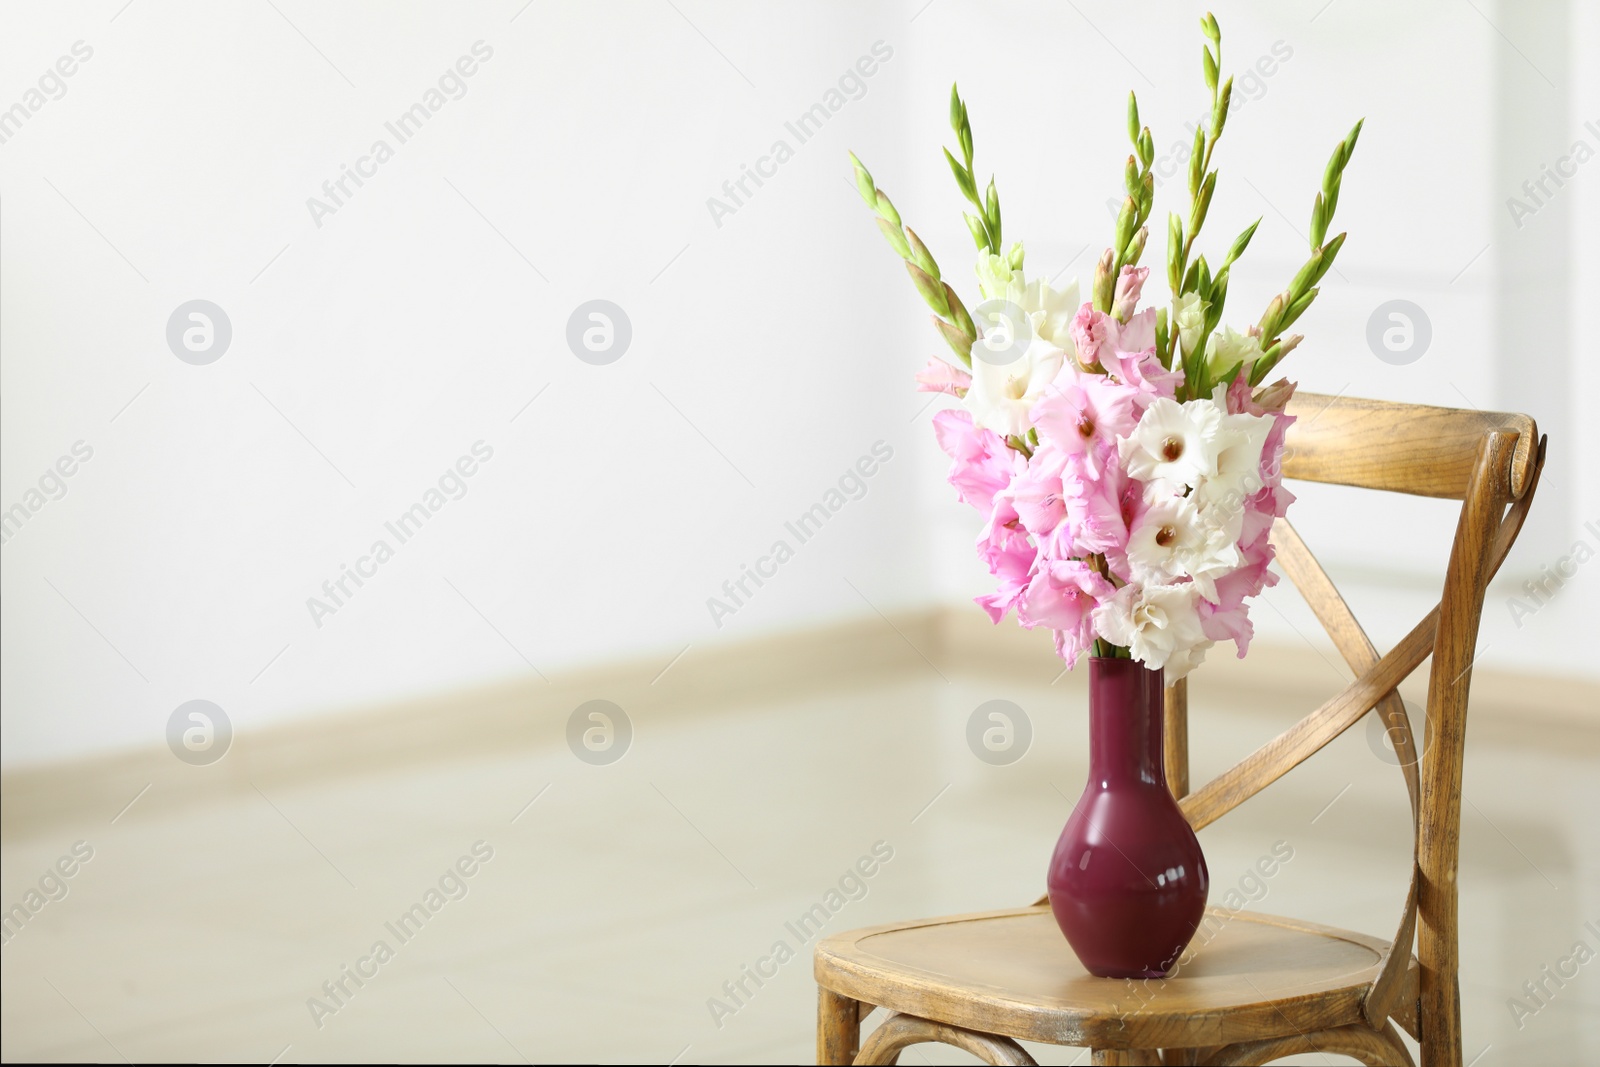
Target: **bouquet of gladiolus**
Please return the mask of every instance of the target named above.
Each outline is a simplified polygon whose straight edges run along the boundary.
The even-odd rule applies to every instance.
[[[1210,119],[1195,132],[1189,163],[1187,212],[1169,214],[1167,272],[1172,307],[1140,308],[1149,268],[1140,266],[1154,194],[1154,140],[1130,94],[1124,199],[1112,244],[1097,262],[1089,298],[1081,303],[1076,281],[1062,290],[1024,276],[1022,244],[1003,247],[999,197],[993,179],[981,195],[973,170],[973,140],[966,106],[953,86],[949,116],[961,155],[944,152],[961,192],[975,210],[964,217],[979,251],[976,273],[982,300],[970,314],[925,247],[853,154],[858,189],[925,300],[960,365],[934,359],[917,377],[919,389],[953,395],[961,406],[935,415],[937,440],[953,461],[948,481],[985,519],[976,547],[999,586],[976,600],[996,622],[1014,608],[1023,627],[1048,627],[1068,668],[1083,654],[1135,659],[1175,681],[1196,666],[1214,641],[1233,640],[1242,658],[1252,635],[1248,601],[1274,582],[1269,528],[1294,499],[1282,485],[1280,467],[1294,382],[1265,379],[1302,338],[1286,333],[1311,304],[1346,235],[1325,239],[1361,123],[1334,148],[1312,209],[1309,259],[1243,334],[1221,325],[1231,268],[1251,240],[1260,219],[1241,232],[1217,266],[1192,253],[1213,198],[1217,176],[1210,163],[1230,110],[1232,78],[1219,84],[1221,30],[1207,14],[1203,67],[1211,102]]]

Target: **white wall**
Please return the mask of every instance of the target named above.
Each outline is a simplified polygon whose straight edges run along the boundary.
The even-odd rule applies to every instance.
[[[855,147],[956,279],[967,278],[969,243],[940,156],[948,81],[960,78],[976,124],[980,168],[998,173],[1010,234],[1027,238],[1033,268],[1085,270],[1110,228],[1103,201],[1117,190],[1124,92],[1135,86],[1163,151],[1199,109],[1198,36],[1187,16],[1161,28],[1121,4],[1031,5],[1007,15],[964,3],[752,6],[702,2],[350,6],[109,2],[79,9],[40,4],[0,8],[0,107],[9,107],[81,39],[94,53],[0,148],[0,508],[27,503],[43,472],[82,440],[94,454],[2,547],[0,734],[7,766],[157,741],[174,706],[200,696],[226,707],[237,728],[491,678],[625,657],[659,657],[812,621],[931,603],[976,592],[970,517],[953,507],[910,374],[940,343],[849,183],[844,150]],[[1369,120],[1340,205],[1351,239],[1292,365],[1308,390],[1522,408],[1596,447],[1575,406],[1595,383],[1577,294],[1596,290],[1595,211],[1595,164],[1520,232],[1504,222],[1511,175],[1533,175],[1594,117],[1596,17],[1575,1],[1490,9],[1525,61],[1466,5],[1219,4],[1232,67],[1286,42],[1293,52],[1228,129],[1211,232],[1221,241],[1258,214],[1267,216],[1232,296],[1242,322],[1296,267],[1301,226],[1328,150],[1358,114]],[[1301,517],[1409,606],[1451,522],[1407,500],[1382,513],[1339,510],[1308,492]],[[481,439],[494,455],[396,555],[334,615],[315,625],[306,603]],[[1486,659],[1594,673],[1593,632],[1573,628],[1596,588],[1595,566],[1519,630],[1489,618]],[[1576,464],[1557,460],[1517,567],[1555,560],[1600,505]],[[1406,369],[1379,363],[1360,340],[1372,306],[1398,295],[1424,305],[1434,324],[1433,350]],[[564,341],[572,309],[595,297],[615,301],[633,322],[632,346],[609,367],[580,363]],[[192,298],[214,300],[232,320],[232,346],[215,364],[192,367],[167,349],[167,317]],[[800,546],[784,529],[881,438],[895,453],[814,540]],[[384,130],[481,39],[494,53],[405,145]],[[806,144],[786,128],[880,40],[894,53]],[[740,612],[715,627],[705,601],[784,536],[798,551]],[[395,155],[318,226],[306,202],[383,136]],[[784,138],[795,153],[732,214],[715,221],[706,202]],[[1528,302],[1537,308],[1539,360],[1509,361]],[[1404,516],[1404,537],[1362,528],[1374,515]]]

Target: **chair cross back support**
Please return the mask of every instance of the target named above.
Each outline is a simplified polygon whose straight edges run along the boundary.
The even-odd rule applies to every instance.
[[[1303,595],[1356,679],[1270,742],[1192,793],[1188,789],[1186,680],[1168,688],[1165,745],[1168,781],[1190,823],[1199,830],[1259,793],[1375,709],[1388,726],[1408,795],[1413,831],[1412,874],[1394,939],[1386,944],[1360,935],[1378,961],[1350,990],[1350,1017],[1339,1023],[1292,1021],[1279,1011],[1282,1034],[1256,1022],[1242,1028],[1249,1038],[1180,1043],[1185,1034],[1162,1030],[1169,1063],[1246,1063],[1298,1051],[1290,1045],[1322,1034],[1371,1063],[1410,1058],[1394,1035],[1394,1022],[1421,1042],[1425,1067],[1461,1065],[1456,885],[1465,722],[1475,644],[1486,588],[1510,551],[1530,510],[1547,446],[1529,417],[1305,394],[1293,398],[1282,471],[1285,477],[1462,501],[1440,602],[1392,648],[1381,656],[1295,528],[1280,518],[1271,531],[1279,565]],[[1031,1062],[1012,1037],[1039,1037],[1039,1026],[991,1035],[974,1027],[972,1012],[944,1010],[961,1018],[924,1019],[884,997],[897,1013],[856,1062],[892,1062],[901,1047],[924,1039],[959,1044],[990,1062]],[[849,972],[858,983],[866,973],[849,934],[836,937],[837,952],[819,947],[816,971],[822,986],[818,1049],[823,1062],[850,1062],[857,1053],[860,1020],[873,1006],[859,992],[846,996],[823,981]],[[1162,1062],[1153,1048],[1126,1044],[1117,1028],[1094,1027],[1093,1007],[1071,1010],[1059,1033],[1101,1038],[1094,1063]],[[1426,714],[1430,745],[1422,755],[1397,687],[1431,655]],[[930,998],[926,987],[917,994],[931,1007],[961,999],[963,988],[982,1001],[981,986],[953,986]],[[991,918],[1010,921],[1018,912],[939,920],[950,925]],[[1214,1024],[1201,1013],[1195,1026]]]
[[[1381,657],[1324,570],[1287,519],[1276,520],[1271,534],[1278,560],[1356,676],[1344,690],[1201,789],[1180,799],[1180,806],[1196,831],[1216,820],[1295,767],[1376,708],[1386,723],[1406,785],[1413,824],[1413,869],[1397,933],[1363,1004],[1363,1017],[1376,1028],[1392,1017],[1419,1040],[1425,1023],[1447,1025],[1460,1043],[1456,882],[1464,733],[1470,676],[1484,594],[1519,534],[1534,495],[1546,448],[1531,418],[1521,415],[1457,410],[1307,394],[1295,397],[1286,411],[1297,418],[1287,434],[1283,476],[1463,501],[1441,600],[1389,653]],[[1397,687],[1432,653],[1427,713],[1431,745],[1419,777],[1416,739]],[[1423,902],[1426,926],[1420,946],[1422,1004],[1397,1004]],[[1186,687],[1169,697],[1167,752],[1187,753],[1187,740],[1170,736],[1187,728]],[[1187,784],[1186,765],[1177,777]]]

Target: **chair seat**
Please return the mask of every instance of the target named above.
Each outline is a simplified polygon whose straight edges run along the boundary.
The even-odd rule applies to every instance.
[[[1210,908],[1177,974],[1162,980],[1099,979],[1087,973],[1061,934],[1048,907],[1036,906],[864,928],[827,938],[816,946],[813,971],[819,984],[864,1003],[976,1031],[1053,1044],[1132,1049],[1220,1046],[1269,1034],[1360,1024],[1362,998],[1378,973],[1386,942],[1365,935],[1280,917]],[[1399,1002],[1416,1004],[1417,968],[1412,964]]]

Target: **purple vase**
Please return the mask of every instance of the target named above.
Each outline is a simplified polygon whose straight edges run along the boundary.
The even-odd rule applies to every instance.
[[[1136,660],[1095,657],[1090,662],[1090,768],[1087,784],[1056,845],[1048,875],[1049,898],[1056,921],[1085,968],[1093,975],[1116,978],[1163,977],[1173,968],[1198,927],[1208,894],[1208,873],[1199,842],[1169,791],[1163,771],[1163,671],[1147,669]]]

